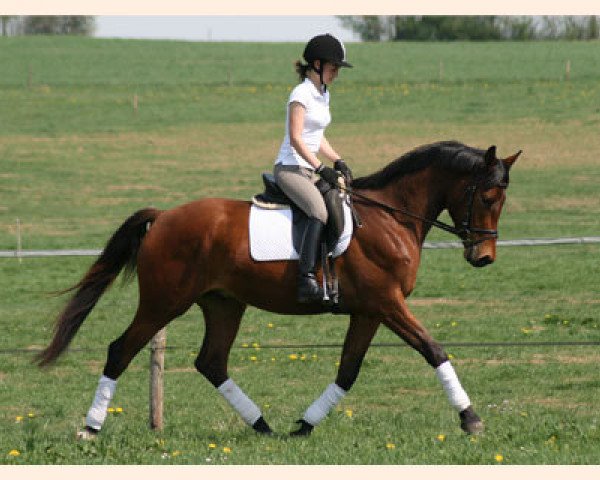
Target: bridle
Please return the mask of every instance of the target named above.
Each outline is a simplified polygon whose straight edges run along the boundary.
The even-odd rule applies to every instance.
[[[461,222],[459,228],[436,219],[430,219],[411,212],[402,208],[394,207],[371,198],[359,193],[348,187],[340,186],[340,188],[351,195],[364,201],[369,204],[379,207],[390,213],[400,213],[416,219],[435,227],[453,234],[460,238],[464,246],[469,248],[485,241],[498,238],[498,231],[493,229],[486,229],[473,226],[472,223],[475,195],[478,187],[478,182],[479,178],[475,178],[472,184],[468,185],[465,192],[468,207],[464,218]],[[502,183],[497,186],[504,189],[508,186],[504,183]],[[474,235],[484,235],[474,240]]]
[[[488,240],[494,239],[498,238],[498,230],[480,228],[472,226],[472,220],[475,194],[478,186],[475,182],[467,187],[466,192],[468,207],[466,215],[461,224],[461,229],[454,229],[457,230],[455,234],[460,237],[466,247],[471,247]],[[475,240],[473,238],[474,233],[476,235],[485,235]],[[505,189],[508,185],[500,183],[499,187]]]

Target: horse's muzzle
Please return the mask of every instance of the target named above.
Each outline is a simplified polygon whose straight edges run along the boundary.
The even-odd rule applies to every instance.
[[[488,265],[494,262],[494,259],[489,255],[485,255],[483,256],[475,259],[467,258],[467,259],[472,266],[477,267],[483,267]]]
[[[484,267],[494,262],[495,258],[494,249],[482,245],[481,243],[477,245],[465,248],[464,253],[464,257],[472,266],[477,268]]]

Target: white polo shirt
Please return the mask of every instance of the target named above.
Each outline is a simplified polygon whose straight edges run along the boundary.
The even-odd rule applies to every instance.
[[[310,151],[316,154],[319,150],[324,131],[331,121],[331,117],[329,109],[329,91],[321,94],[310,79],[306,78],[303,83],[301,83],[294,88],[291,93],[288,101],[285,128],[285,136],[283,141],[277,158],[274,164],[293,165],[297,165],[311,169],[314,169],[309,163],[304,160],[290,144],[289,127],[289,107],[292,102],[297,102],[303,105],[306,109],[302,134],[302,138]]]

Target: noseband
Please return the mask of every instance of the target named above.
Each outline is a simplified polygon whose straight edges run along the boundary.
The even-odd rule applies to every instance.
[[[474,205],[475,193],[478,187],[476,178],[474,182],[466,188],[466,197],[468,206],[465,217],[461,223],[459,228],[436,219],[429,219],[416,214],[401,208],[393,207],[358,193],[347,187],[340,187],[351,195],[361,199],[368,203],[379,207],[391,213],[400,213],[419,220],[432,226],[453,234],[460,238],[465,247],[470,248],[485,241],[498,238],[498,230],[480,228],[472,226],[472,221]],[[507,188],[505,183],[499,185],[500,188]],[[474,235],[484,235],[474,240]]]

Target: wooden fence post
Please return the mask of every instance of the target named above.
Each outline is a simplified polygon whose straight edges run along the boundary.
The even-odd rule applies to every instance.
[[[150,377],[150,428],[158,430],[162,430],[163,426],[163,391],[164,363],[164,356],[166,345],[166,328],[163,328],[154,336],[151,342]]]

